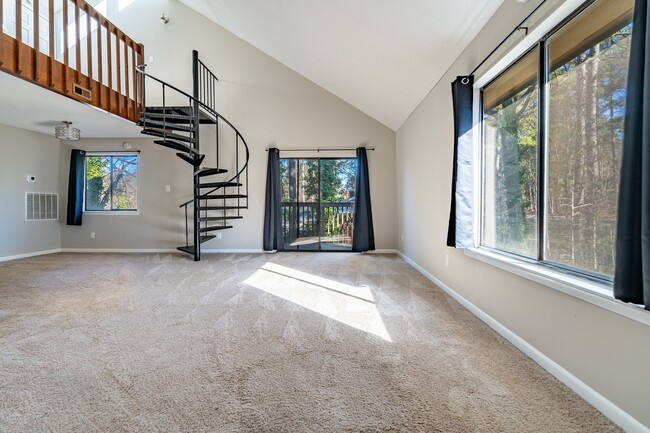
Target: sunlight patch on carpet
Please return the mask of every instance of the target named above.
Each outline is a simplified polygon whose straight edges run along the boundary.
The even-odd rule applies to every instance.
[[[376,306],[372,292],[368,286],[353,286],[273,263],[267,262],[245,281],[246,284],[286,300],[354,328],[377,336],[387,341],[392,341]]]

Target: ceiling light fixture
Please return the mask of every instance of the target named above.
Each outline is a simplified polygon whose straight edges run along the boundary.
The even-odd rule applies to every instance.
[[[80,139],[80,130],[77,128],[71,127],[72,122],[68,121],[61,121],[65,125],[55,127],[55,137],[58,139],[72,141],[76,141]]]

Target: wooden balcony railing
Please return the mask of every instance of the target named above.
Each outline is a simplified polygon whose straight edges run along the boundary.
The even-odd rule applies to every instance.
[[[285,244],[290,244],[297,240],[302,239],[319,240],[324,243],[352,246],[352,241],[354,222],[354,203],[346,202],[320,202],[303,202],[297,203],[283,202],[281,210],[283,233]]]
[[[144,90],[138,83],[135,66],[144,63],[144,46],[134,41],[91,6],[83,0],[0,0],[0,70],[7,72],[72,98],[92,105],[132,121],[136,120],[144,105]]]

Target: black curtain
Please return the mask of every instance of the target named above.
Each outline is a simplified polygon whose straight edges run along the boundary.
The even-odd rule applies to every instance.
[[[614,296],[623,301],[646,305],[645,309],[650,310],[650,128],[650,89],[648,85],[650,81],[650,47],[647,43],[649,20],[647,0],[636,0],[634,14],[628,79],[622,162],[618,208],[615,272],[614,281]]]
[[[73,148],[71,152],[68,190],[67,217],[67,225],[82,225],[84,186],[85,156],[85,151]]]
[[[451,203],[447,240],[447,246],[459,248],[469,248],[474,247],[473,225],[473,169],[472,165],[473,149],[472,133],[473,115],[473,76],[459,76],[452,84],[452,92],[454,123],[454,146]]]
[[[284,244],[281,219],[282,191],[280,173],[279,150],[276,148],[269,148],[268,153],[267,178],[263,237],[263,250],[268,251],[276,250],[279,251],[284,251]]]
[[[354,221],[352,251],[359,252],[375,250],[374,233],[370,193],[369,176],[367,154],[365,147],[360,147],[356,149],[357,161]]]

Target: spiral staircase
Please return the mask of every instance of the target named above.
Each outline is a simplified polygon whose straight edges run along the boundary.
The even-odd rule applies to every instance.
[[[138,84],[143,95],[146,86],[155,85],[155,89],[148,89],[149,98],[153,96],[161,101],[161,105],[147,107],[141,112],[138,122],[143,128],[142,133],[159,138],[154,143],[175,150],[178,157],[193,167],[193,185],[192,198],[180,205],[185,214],[185,245],[178,247],[180,251],[192,255],[195,261],[201,260],[201,244],[217,237],[215,232],[232,228],[231,221],[243,218],[241,211],[248,208],[248,175],[249,149],[243,137],[233,125],[215,110],[218,79],[199,58],[197,51],[193,51],[192,61],[193,81],[193,96],[147,73],[144,65],[137,66]],[[212,134],[215,141],[214,148],[200,139],[207,135],[211,142]]]

